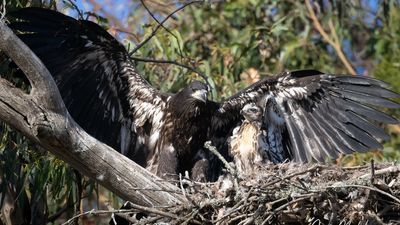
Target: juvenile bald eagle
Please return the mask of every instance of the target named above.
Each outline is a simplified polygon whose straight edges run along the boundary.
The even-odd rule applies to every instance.
[[[207,100],[208,89],[201,82],[194,82],[175,94],[159,92],[140,76],[124,47],[100,26],[87,20],[77,20],[54,11],[36,8],[26,8],[10,14],[14,20],[10,25],[24,42],[36,53],[50,71],[57,83],[62,96],[71,115],[88,133],[123,153],[142,165],[148,167],[160,175],[181,173],[192,168],[204,153],[201,149],[205,140],[209,139],[221,150],[226,149],[228,137],[232,136],[232,131],[241,121],[240,111],[246,104],[261,102],[261,110],[270,114],[261,124],[267,132],[265,139],[270,147],[285,152],[285,158],[300,162],[315,160],[324,161],[326,157],[338,157],[340,153],[348,154],[357,151],[361,152],[381,147],[380,140],[388,139],[382,128],[373,124],[371,120],[387,123],[397,123],[396,119],[374,108],[376,106],[396,108],[400,105],[388,99],[400,96],[387,89],[388,85],[372,78],[359,76],[337,76],[313,70],[286,72],[261,80],[219,103]]]
[[[207,130],[211,120],[210,104],[215,104],[207,101],[208,87],[202,82],[194,81],[177,93],[162,93],[153,87],[137,73],[134,63],[123,46],[100,26],[90,21],[84,20],[76,20],[55,11],[38,8],[25,8],[10,14],[17,20],[9,25],[18,32],[20,38],[33,50],[46,66],[54,77],[64,101],[72,117],[89,133],[98,139],[111,146],[153,172],[163,177],[190,170],[197,160],[196,156],[206,140]]]
[[[262,119],[263,113],[261,108],[254,103],[250,103],[245,105],[241,111],[242,116],[243,115],[244,119],[241,125],[237,127],[233,130],[233,134],[229,141],[229,151],[232,156],[236,166],[236,169],[242,174],[248,174],[252,172],[257,164],[261,164],[264,160],[265,156],[263,154],[267,153],[269,149],[261,149],[266,146],[263,142],[264,140],[261,128],[262,124]]]

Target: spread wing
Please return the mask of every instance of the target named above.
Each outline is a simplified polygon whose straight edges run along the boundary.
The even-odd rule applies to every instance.
[[[269,115],[270,119],[264,121],[264,128],[272,124],[277,124],[282,127],[281,145],[285,147],[292,160],[306,162],[315,159],[322,162],[328,157],[336,157],[341,153],[348,154],[356,151],[361,152],[382,147],[379,141],[389,139],[382,128],[375,125],[374,121],[393,124],[399,121],[374,107],[399,108],[400,106],[389,98],[400,98],[400,95],[387,89],[388,85],[381,81],[372,78],[359,76],[339,76],[327,74],[311,70],[286,72],[276,76],[263,79],[222,102],[219,109],[214,115],[212,127],[212,131],[218,138],[231,133],[231,126],[241,121],[239,112],[244,105],[250,102],[254,102],[264,109],[265,117]],[[277,108],[271,111],[271,107]]]
[[[129,55],[123,46],[100,26],[87,20],[76,20],[55,11],[38,8],[25,8],[10,14],[14,19],[10,26],[18,33],[20,38],[38,55],[55,79],[69,112],[79,125],[96,138],[140,162],[143,155],[136,152],[145,141],[143,127],[147,126],[151,127],[162,114],[166,96],[152,87],[135,71],[133,62],[129,59]]]

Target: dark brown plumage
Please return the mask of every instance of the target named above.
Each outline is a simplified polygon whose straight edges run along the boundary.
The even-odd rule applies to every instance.
[[[372,78],[360,76],[340,76],[328,74],[313,70],[306,70],[282,73],[261,80],[218,103],[207,99],[208,88],[200,82],[193,82],[176,94],[159,92],[139,75],[125,48],[115,39],[97,24],[84,20],[77,20],[54,11],[36,8],[26,8],[10,14],[11,26],[44,63],[55,79],[68,109],[74,119],[89,133],[144,166],[162,176],[190,171],[194,168],[198,171],[207,171],[207,174],[199,177],[215,178],[220,169],[214,161],[204,162],[213,158],[203,148],[203,143],[210,139],[226,157],[229,138],[234,128],[242,123],[241,111],[246,104],[256,103],[263,113],[261,124],[263,143],[270,160],[276,163],[286,160],[305,162],[314,160],[324,161],[329,157],[333,158],[358,151],[362,152],[382,147],[379,141],[389,139],[382,129],[372,122],[397,123],[396,119],[380,111],[375,107],[400,108],[399,104],[389,98],[399,98],[398,94],[387,89],[388,85]],[[211,166],[208,170],[200,165]]]

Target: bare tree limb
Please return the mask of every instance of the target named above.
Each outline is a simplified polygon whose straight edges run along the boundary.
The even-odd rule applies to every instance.
[[[211,145],[211,141],[207,141],[206,143],[205,141],[204,147],[210,151],[215,155],[221,160],[228,171],[235,176],[236,176],[237,172],[226,160],[218,151],[215,147]]]
[[[140,0],[142,5],[143,5],[146,10],[153,19],[155,21],[165,30],[175,38],[178,43],[178,48],[180,57],[182,58],[183,56],[182,50],[180,45],[178,37],[173,33],[166,27],[161,23],[160,22],[155,16],[145,3],[144,0]]]
[[[204,79],[204,80],[211,89],[211,85],[208,80],[206,75],[203,73],[194,68],[184,64],[171,60],[156,59],[146,58],[142,58],[134,56],[131,56],[130,58],[137,61],[147,62],[151,63],[170,64],[176,65],[189,70],[197,74]]]
[[[323,28],[316,15],[312,6],[310,2],[310,0],[306,0],[306,6],[310,17],[313,22],[315,27],[321,35],[326,42],[332,46],[335,50],[339,58],[342,62],[346,68],[349,73],[356,76],[356,72],[347,58],[343,52],[340,41],[337,34],[332,21],[333,20],[329,19],[328,24],[333,37],[331,38],[326,32]]]
[[[89,215],[98,215],[105,214],[122,213],[127,213],[135,211],[131,209],[109,210],[98,210],[92,209],[92,210],[81,213],[74,216],[62,224],[63,225],[73,224],[74,221],[80,217],[86,216]]]
[[[55,112],[62,114],[66,112],[61,96],[58,91],[57,87],[46,67],[41,63],[39,59],[36,55],[32,54],[32,57],[26,57],[27,55],[25,53],[31,50],[18,38],[13,34],[11,30],[2,23],[0,30],[1,37],[0,48],[11,58],[12,58],[19,68],[23,70],[31,84],[32,88],[31,91],[31,95],[41,100],[43,106]],[[53,93],[50,96],[49,93]]]
[[[50,74],[38,58],[32,52],[6,25],[4,21],[0,21],[0,50],[5,52],[20,68],[25,74],[30,82],[32,88],[30,93],[26,93],[20,89],[15,87],[5,79],[0,78],[0,119],[33,141],[63,160],[82,173],[96,180],[105,187],[125,199],[140,205],[151,206],[167,206],[184,202],[178,188],[152,174],[129,159],[115,151],[110,147],[100,142],[85,132],[70,116],[63,102],[56,85]]]
[[[201,0],[194,0],[186,3],[179,7],[171,13],[160,22],[158,24],[156,27],[148,37],[137,45],[129,54],[131,56],[139,49],[151,39],[156,33],[161,26],[172,16],[176,13],[182,10],[186,7],[192,4],[197,3],[201,3],[205,1]]]

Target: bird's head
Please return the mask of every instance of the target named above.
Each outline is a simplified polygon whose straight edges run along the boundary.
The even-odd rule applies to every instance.
[[[252,121],[260,121],[262,116],[262,111],[260,107],[259,107],[254,103],[249,103],[244,106],[240,112],[243,117],[247,120],[251,122]]]
[[[199,81],[194,81],[177,93],[171,100],[171,108],[174,112],[180,116],[191,117],[200,115],[206,108],[207,104],[208,86],[203,83]]]
[[[209,92],[207,85],[199,81],[193,81],[193,82],[189,84],[186,88],[186,90],[193,99],[197,101],[202,101],[200,102],[206,103],[208,98],[208,90]]]

